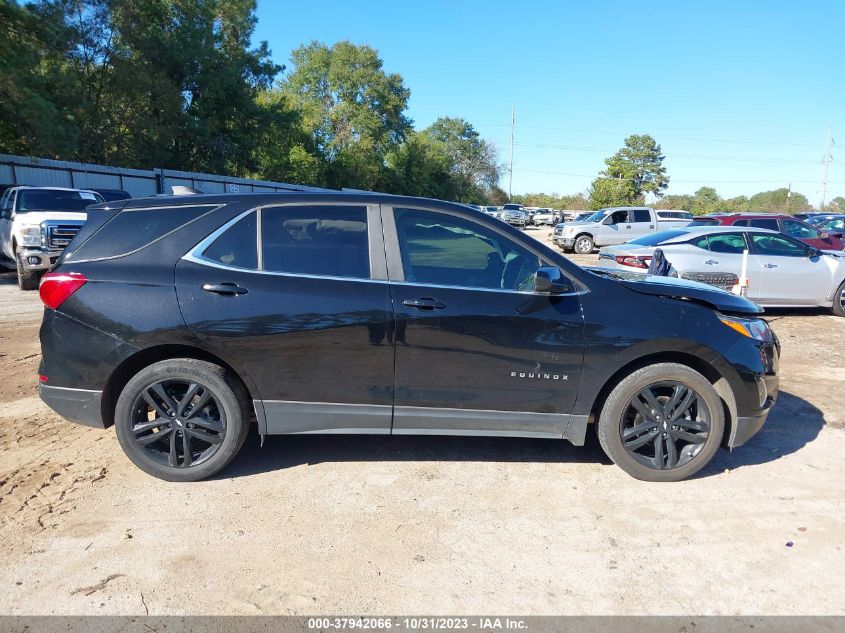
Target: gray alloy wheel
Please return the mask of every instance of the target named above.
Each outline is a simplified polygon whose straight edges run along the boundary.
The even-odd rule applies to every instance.
[[[724,411],[722,402],[712,385],[704,376],[687,366],[675,363],[657,363],[637,370],[626,377],[611,391],[601,411],[598,426],[599,440],[607,455],[620,467],[635,478],[650,481],[679,481],[690,476],[705,466],[712,458],[720,445],[724,431]]]
[[[574,251],[579,254],[590,254],[594,249],[594,244],[593,240],[590,236],[586,235],[582,235],[577,238],[574,244]]]
[[[115,408],[115,423],[118,440],[129,459],[147,473],[168,481],[197,481],[212,476],[221,470],[234,458],[246,439],[249,428],[248,396],[240,383],[219,366],[195,359],[182,358],[161,361],[143,369],[128,382],[122,391]]]

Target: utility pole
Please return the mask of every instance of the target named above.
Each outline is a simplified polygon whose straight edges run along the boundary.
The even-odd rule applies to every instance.
[[[512,107],[512,116],[511,129],[510,142],[509,165],[509,177],[508,200],[509,202],[512,198],[512,190],[513,168],[513,154],[514,138],[515,116],[515,104]]]
[[[828,136],[825,156],[823,161],[824,163],[824,168],[822,184],[822,192],[821,201],[819,207],[819,211],[823,211],[826,200],[826,196],[828,180],[829,166],[832,159],[831,152],[831,146],[833,142],[831,128],[829,127],[828,132]]]

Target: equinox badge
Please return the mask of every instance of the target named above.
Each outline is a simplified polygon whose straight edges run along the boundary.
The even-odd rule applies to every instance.
[[[558,374],[554,374],[539,372],[520,372],[512,371],[509,376],[524,379],[532,379],[555,380],[568,380],[568,375]]]

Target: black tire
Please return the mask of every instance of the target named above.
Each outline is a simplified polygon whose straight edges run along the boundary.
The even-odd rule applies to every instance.
[[[25,270],[19,257],[16,257],[17,279],[19,288],[26,291],[38,289],[41,275],[42,274],[38,271]]]
[[[841,317],[845,317],[845,281],[842,283],[834,294],[833,299],[833,304],[831,310],[834,315]]]
[[[575,253],[584,255],[592,253],[595,247],[593,239],[590,235],[580,235],[575,238],[573,245],[573,250]]]
[[[222,368],[212,363],[188,358],[178,358],[158,362],[143,369],[128,382],[119,396],[115,410],[115,424],[118,441],[129,459],[145,472],[162,480],[184,482],[206,479],[225,468],[242,447],[248,434],[250,418],[248,406],[249,398],[242,385]],[[169,397],[172,408],[159,394],[163,392]],[[188,399],[188,393],[194,386],[198,387]],[[152,426],[157,420],[163,423]]]
[[[657,363],[635,371],[620,382],[609,395],[601,412],[598,425],[598,435],[602,448],[611,460],[631,476],[641,480],[659,482],[679,481],[691,476],[709,463],[720,446],[724,431],[724,412],[722,402],[712,385],[704,376],[687,366],[674,363]],[[693,392],[694,398],[689,409],[681,410],[681,418],[676,420],[672,412],[678,410],[672,405],[673,394],[678,393],[678,405],[684,406],[688,392]],[[662,410],[650,406],[641,397],[647,389],[660,406],[668,405],[673,411]],[[645,403],[649,419],[640,413]],[[687,391],[674,392],[677,385],[684,387]],[[650,415],[656,411],[661,411],[655,417]],[[672,467],[672,455],[676,463]]]

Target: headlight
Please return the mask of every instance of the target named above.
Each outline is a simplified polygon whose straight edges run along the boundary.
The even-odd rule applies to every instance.
[[[771,330],[766,321],[758,318],[751,318],[729,317],[721,314],[717,316],[721,322],[735,331],[750,338],[764,342],[772,343],[774,339]]]
[[[41,246],[41,227],[37,225],[31,225],[29,226],[23,226],[21,230],[21,242],[23,246]]]

